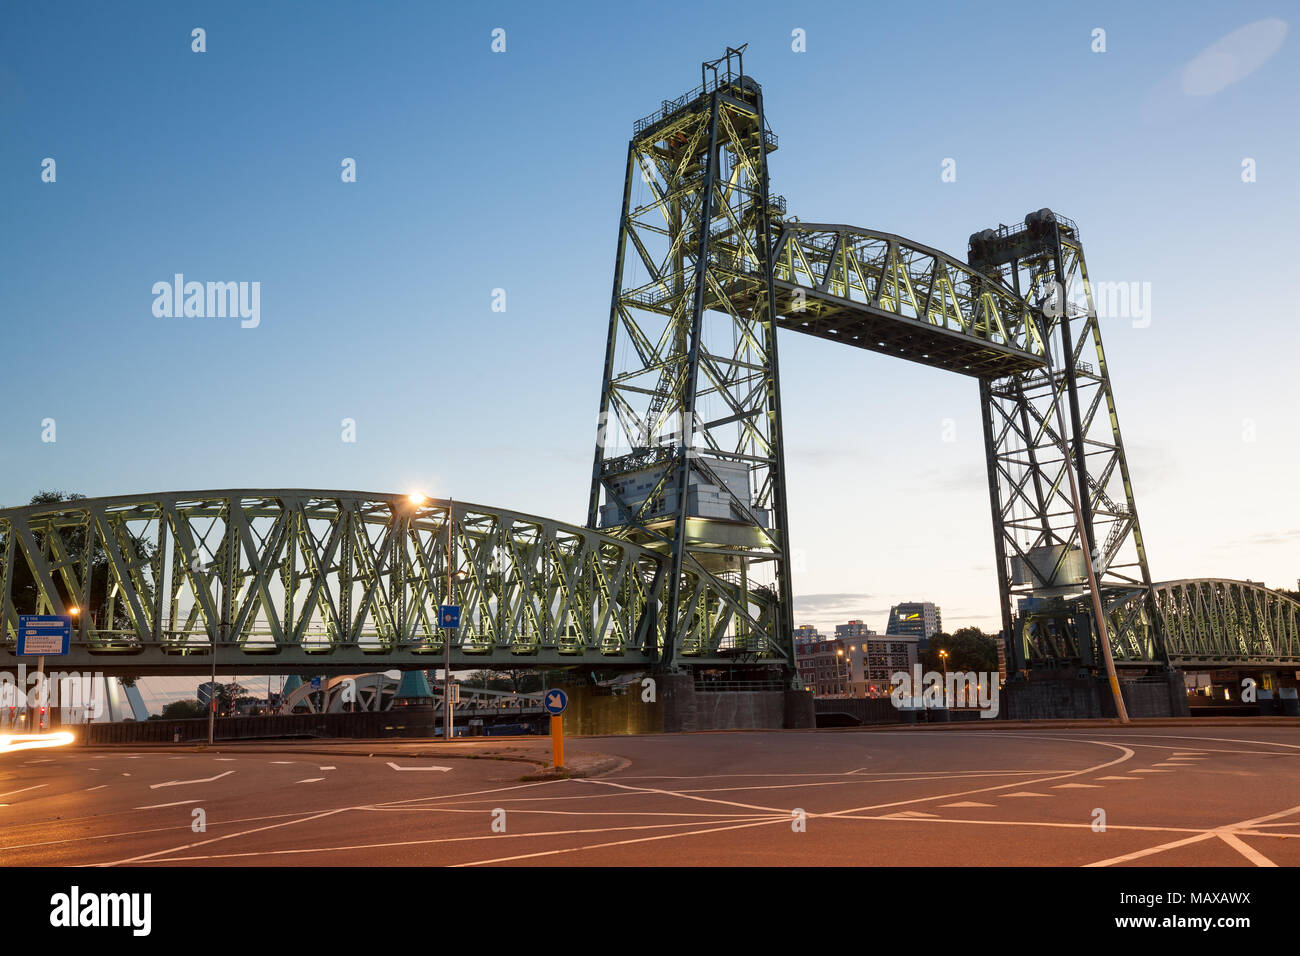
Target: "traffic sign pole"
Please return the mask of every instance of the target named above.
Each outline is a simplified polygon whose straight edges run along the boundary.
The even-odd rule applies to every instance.
[[[40,695],[38,701],[38,713],[37,732],[40,733],[44,731],[46,694],[44,674],[44,664],[45,656],[41,654],[38,658],[38,686],[40,689]]]
[[[562,769],[564,765],[563,732],[562,715],[567,707],[568,701],[567,694],[560,688],[551,688],[543,694],[543,709],[550,715],[553,752],[553,766],[558,769]]]
[[[36,733],[45,731],[48,696],[45,684],[45,671],[44,662],[47,655],[65,655],[69,654],[71,631],[71,615],[18,615],[18,640],[16,650],[19,656],[36,656],[38,660],[38,688]]]

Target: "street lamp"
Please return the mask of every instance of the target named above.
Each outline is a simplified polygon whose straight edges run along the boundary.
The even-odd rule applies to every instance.
[[[947,691],[946,668],[946,663],[948,656],[947,650],[940,650],[939,653],[943,670],[943,680],[945,708],[949,706]]]

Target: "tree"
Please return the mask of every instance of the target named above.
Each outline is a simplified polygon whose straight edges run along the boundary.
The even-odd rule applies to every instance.
[[[976,627],[965,627],[957,630],[951,635],[940,633],[930,638],[928,651],[921,658],[925,670],[941,671],[946,667],[939,653],[944,650],[948,652],[946,670],[997,672],[997,636],[984,633]]]
[[[206,708],[197,699],[183,699],[170,702],[163,707],[161,713],[161,719],[185,719],[200,718],[206,716]]]

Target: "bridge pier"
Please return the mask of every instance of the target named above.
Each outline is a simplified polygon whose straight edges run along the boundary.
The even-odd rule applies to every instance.
[[[1002,688],[1003,714],[1009,720],[1113,718],[1117,715],[1107,682],[1103,677],[1083,676],[1059,676],[1055,673],[1048,672],[1022,681],[1010,681]],[[1182,672],[1174,669],[1137,678],[1121,679],[1121,690],[1129,717],[1183,717],[1190,716]]]
[[[657,673],[614,689],[594,684],[565,685],[570,701],[565,717],[567,732],[584,735],[663,733],[722,730],[803,729],[816,726],[811,693],[752,682],[698,682],[691,672]]]

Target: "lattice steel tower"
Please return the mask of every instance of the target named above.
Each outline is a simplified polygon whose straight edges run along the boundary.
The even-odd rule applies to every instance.
[[[1018,226],[988,229],[970,236],[969,261],[975,267],[1006,282],[1038,310],[1051,358],[1050,367],[979,380],[1004,625],[1017,668],[1027,659],[1069,661],[1095,668],[1099,660],[1088,609],[1083,558],[1066,469],[1074,468],[1086,543],[1104,605],[1139,588],[1147,594],[1145,621],[1130,621],[1110,638],[1113,646],[1124,641],[1121,658],[1169,662],[1152,600],[1151,580],[1098,322],[1095,298],[1076,224],[1048,209],[1039,209]],[[1065,424],[1064,436],[1055,412],[1058,408]]]
[[[778,144],[765,122],[761,88],[743,72],[742,46],[701,67],[701,85],[637,123],[629,144],[588,516],[588,525],[661,550],[671,561],[667,606],[660,609],[659,662],[664,665],[737,663],[774,665],[793,674],[791,594],[770,236],[780,205],[768,195],[767,156]]]

